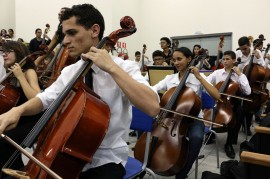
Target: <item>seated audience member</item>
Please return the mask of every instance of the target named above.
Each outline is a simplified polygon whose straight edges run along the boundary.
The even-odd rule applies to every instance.
[[[8,29],[8,35],[9,35],[11,40],[14,41],[15,41],[15,39],[14,30],[12,29]]]

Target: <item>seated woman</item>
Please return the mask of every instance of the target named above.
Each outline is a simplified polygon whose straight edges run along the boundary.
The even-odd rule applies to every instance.
[[[220,96],[218,90],[207,81],[206,81],[204,77],[200,75],[199,71],[195,66],[188,67],[192,59],[192,52],[187,47],[176,48],[173,54],[172,61],[178,72],[177,74],[168,75],[162,80],[152,87],[158,91],[162,90],[166,91],[173,87],[175,87],[179,85],[186,71],[190,68],[191,72],[185,82],[185,85],[190,88],[200,97],[201,95],[202,85],[208,93],[214,98],[219,100]],[[202,145],[204,134],[204,123],[201,121],[190,119],[190,122],[188,126],[187,135],[189,139],[189,150],[187,161],[184,166],[176,175],[176,179],[183,179],[187,177],[187,175],[191,168],[194,162],[198,156],[200,149]]]
[[[8,41],[3,43],[3,51],[4,67],[7,72],[11,71],[12,73],[6,80],[12,85],[16,87],[20,94],[20,96],[18,100],[17,105],[19,105],[32,98],[36,96],[41,90],[39,85],[34,63],[31,61],[26,61],[25,65],[22,68],[18,63],[28,55],[30,54],[28,48],[24,44],[14,41]],[[16,143],[20,144],[24,139],[36,123],[38,121],[32,119],[39,118],[41,114],[38,115],[29,117],[22,117],[19,122],[17,127],[11,130],[6,131],[5,134],[6,135],[13,139]],[[2,168],[14,152],[15,148],[4,140],[5,139],[0,139],[0,168]],[[17,157],[15,161],[12,165],[12,169],[21,169],[24,165],[21,157]],[[2,95],[1,98],[5,98]]]

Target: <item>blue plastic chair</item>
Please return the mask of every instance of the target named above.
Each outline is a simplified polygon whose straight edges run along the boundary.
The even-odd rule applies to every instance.
[[[152,128],[153,118],[149,116],[135,107],[132,107],[132,120],[131,124],[130,129],[135,130],[139,130],[145,132],[147,132],[146,143],[146,145],[144,157],[144,161],[143,163],[133,157],[129,156],[125,167],[126,171],[126,176],[125,174],[124,179],[128,179],[137,177],[138,176],[143,172],[148,172],[148,173],[151,177],[155,179],[156,177],[155,173],[150,169],[146,167],[147,165],[149,149],[151,134]]]
[[[209,139],[210,139],[211,135],[214,135],[215,137],[216,152],[217,158],[217,168],[219,168],[219,158],[218,141],[218,136],[217,136],[215,131],[213,130],[212,129],[210,124],[210,127],[206,127],[205,125],[205,129],[204,133],[207,134],[211,133],[210,134],[206,139],[204,143],[205,143],[201,148],[201,150],[199,154],[197,160],[196,158],[195,169],[195,179],[197,179],[198,171],[198,159],[202,158],[204,157],[200,155]],[[202,105],[202,109],[211,109],[211,121],[213,121],[213,111],[215,103],[215,101],[209,94],[204,91],[203,90],[201,97]]]

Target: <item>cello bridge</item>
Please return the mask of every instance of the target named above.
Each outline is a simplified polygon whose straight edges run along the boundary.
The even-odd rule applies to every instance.
[[[166,129],[170,128],[163,122],[159,121],[158,120],[158,125],[160,125],[160,126],[165,128]]]

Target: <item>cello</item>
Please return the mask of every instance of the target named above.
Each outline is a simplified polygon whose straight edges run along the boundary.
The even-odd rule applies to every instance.
[[[110,113],[108,105],[97,97],[99,96],[93,92],[82,83],[82,76],[88,72],[92,64],[90,61],[84,61],[82,65],[67,85],[59,96],[49,107],[39,121],[37,125],[25,140],[22,145],[25,146],[29,146],[35,139],[38,135],[46,137],[42,138],[39,138],[38,143],[33,155],[59,175],[64,178],[77,178],[86,163],[91,162],[94,154],[103,139],[107,129],[109,121]],[[136,28],[133,20],[130,17],[126,16],[120,22],[122,28],[112,33],[107,37],[103,38],[98,45],[97,48],[101,48],[107,45],[113,46],[117,41],[120,38],[128,36],[136,32]],[[26,175],[32,178],[45,178],[49,177],[46,173],[30,161],[25,168]],[[57,121],[48,121],[53,115],[57,116]],[[63,107],[61,113],[54,115],[60,106]],[[53,125],[45,126],[48,122]],[[85,107],[90,109],[92,110],[85,110]],[[84,142],[88,140],[92,142]]]
[[[50,30],[50,25],[48,24],[44,25],[47,27],[45,28],[43,36],[41,45],[38,47],[42,50],[46,50],[47,49],[46,40],[47,39],[45,39],[47,34]]]
[[[264,80],[266,84],[270,79],[270,70],[268,66],[268,65],[267,63],[265,70],[265,79]],[[270,42],[269,44],[268,42],[267,47],[265,50],[264,56],[264,60],[266,60],[266,57],[268,52],[270,48]]]
[[[222,95],[221,96],[221,100],[218,100],[212,111],[212,113],[210,109],[205,109],[204,112],[204,118],[205,120],[219,123],[224,124],[223,126],[212,125],[212,128],[217,132],[226,132],[226,131],[234,126],[236,121],[233,117],[233,104],[230,99],[231,98],[226,96]],[[233,70],[231,69],[225,81],[222,81],[215,85],[215,86],[219,91],[220,95],[225,93],[230,95],[234,95],[238,92],[239,88],[239,84],[238,84],[230,79],[231,76],[233,72]],[[208,123],[205,123],[205,126],[209,126]]]
[[[221,63],[219,59],[220,57],[221,52],[218,50],[217,57],[216,62],[215,60],[215,65],[210,69],[213,70],[220,69],[224,68],[223,64]],[[219,48],[222,48],[224,44],[224,36],[220,36]]]
[[[11,77],[13,73],[10,71],[10,72],[6,74],[6,76],[2,79],[0,81],[0,95],[1,103],[0,114],[2,114],[6,112],[16,105],[19,100],[20,96],[20,93],[16,87],[10,83],[10,77]],[[22,68],[27,62],[28,61],[34,61],[36,57],[36,56],[41,55],[39,54],[43,52],[37,51],[27,56],[20,61],[19,64]]]
[[[190,69],[188,68],[184,74],[181,81],[177,87],[170,88],[168,91],[166,91],[161,99],[160,106],[166,109],[161,111],[157,119],[153,125],[153,129],[151,133],[152,139],[148,163],[148,167],[158,174],[164,176],[170,176],[174,175],[180,171],[186,163],[188,154],[188,142],[186,137],[188,126],[190,119],[171,113],[170,113],[165,110],[170,110],[178,112],[195,116],[199,116],[198,115],[201,109],[201,100],[190,87],[186,87],[185,83],[190,73]],[[146,137],[146,133],[144,133],[138,140],[135,146],[134,155],[137,160],[143,161]],[[193,59],[190,64],[189,67],[195,64],[196,59]]]
[[[43,87],[46,88],[50,86],[57,78],[60,75],[61,71],[64,67],[69,65],[75,62],[77,60],[74,58],[70,57],[68,52],[67,48],[63,46],[63,43],[61,43],[60,47],[56,53],[56,54],[54,57],[47,66],[46,68],[39,77],[39,80]]]
[[[253,100],[251,101],[253,102],[245,101],[243,103],[245,111],[252,113],[255,113],[260,109],[261,105],[265,103],[269,97],[270,96],[266,93],[263,82],[264,82],[265,76],[265,69],[264,67],[254,63],[253,64],[254,54],[252,54],[249,61],[248,65],[245,66],[243,72],[246,76],[249,82],[251,89],[251,94],[247,97]],[[260,43],[264,40],[264,38],[260,38],[256,44],[254,44],[254,50],[256,50],[256,49]]]
[[[146,52],[147,48],[146,50],[146,44],[143,44],[142,56],[142,60],[140,61],[142,61],[141,72],[146,72],[147,70],[147,66],[145,65],[144,56]]]

